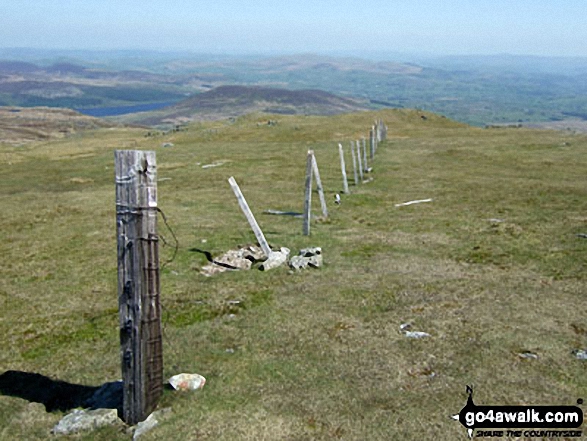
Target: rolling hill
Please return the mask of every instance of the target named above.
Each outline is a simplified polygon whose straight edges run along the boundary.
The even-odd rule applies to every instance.
[[[117,119],[121,121],[152,125],[167,123],[176,124],[192,121],[215,120],[244,115],[250,113],[258,112],[293,115],[297,114],[316,115],[333,115],[343,113],[354,112],[368,109],[367,102],[337,96],[333,94],[319,90],[291,90],[269,87],[232,85],[218,87],[209,91],[197,94],[174,105],[157,111],[143,113]]]

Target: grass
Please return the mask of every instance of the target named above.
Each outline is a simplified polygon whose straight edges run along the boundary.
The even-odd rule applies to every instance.
[[[4,207],[0,222],[0,280],[1,332],[0,372],[15,370],[39,373],[57,380],[93,386],[120,378],[117,303],[113,150],[121,147],[157,150],[160,205],[181,244],[176,258],[161,271],[165,376],[194,371],[207,377],[207,387],[195,394],[165,393],[160,406],[173,409],[145,439],[260,440],[466,439],[465,429],[449,418],[466,404],[465,385],[474,384],[477,404],[572,404],[587,395],[584,362],[575,359],[570,350],[585,347],[585,241],[575,234],[587,232],[585,181],[587,137],[568,133],[520,129],[487,130],[472,128],[429,113],[424,121],[418,111],[389,111],[325,117],[248,115],[237,120],[191,125],[187,131],[147,138],[141,129],[110,129],[22,147],[0,145],[0,155],[11,159],[0,182],[0,201]],[[264,209],[302,211],[306,151],[314,149],[329,202],[341,187],[337,143],[365,136],[377,116],[389,125],[389,138],[377,151],[372,182],[352,189],[339,208],[329,203],[331,221],[312,224],[312,236],[303,237],[300,219],[260,214]],[[215,255],[255,240],[227,183],[227,178],[234,175],[270,244],[296,250],[308,246],[322,246],[326,265],[320,270],[291,274],[287,269],[226,273],[207,279],[198,272],[207,261],[189,248],[205,248]],[[0,439],[45,439],[63,412],[45,412],[43,407],[20,398],[0,395]],[[122,425],[72,437],[76,439],[129,439]],[[433,337],[411,341],[400,334],[399,325],[408,322]],[[433,197],[430,203],[398,208],[395,203]],[[517,354],[527,350],[538,354],[538,360],[522,360]],[[172,245],[161,248],[162,262],[173,256]],[[171,236],[161,221],[159,232],[171,244]],[[201,165],[226,160],[221,167],[202,169]]]

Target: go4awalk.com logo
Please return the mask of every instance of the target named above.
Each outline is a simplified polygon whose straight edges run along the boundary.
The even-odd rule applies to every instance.
[[[473,401],[473,389],[467,385],[468,400],[464,408],[457,414],[451,417],[458,421],[467,429],[469,437],[491,437],[495,438],[504,437],[518,437],[569,438],[582,436],[582,431],[577,429],[583,424],[583,411],[578,406],[477,406]],[[583,400],[578,400],[577,404],[582,404]]]

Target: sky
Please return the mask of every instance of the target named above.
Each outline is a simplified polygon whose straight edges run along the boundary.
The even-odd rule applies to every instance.
[[[267,52],[300,53],[359,52],[363,51],[417,53],[437,55],[465,55],[510,54],[552,56],[587,56],[587,0],[388,0],[384,1],[314,0],[172,0],[0,0],[0,48],[20,47],[46,49],[141,49],[214,53],[260,53]]]

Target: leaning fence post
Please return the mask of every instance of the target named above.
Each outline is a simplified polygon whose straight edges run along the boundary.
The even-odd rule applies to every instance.
[[[157,200],[156,157],[154,151],[115,151],[116,207],[118,264],[118,287],[121,358],[123,385],[123,420],[131,426],[147,418],[156,407],[163,390],[163,370],[158,245],[157,224]]]
[[[247,202],[234,178],[235,177],[230,177],[228,181],[236,197],[240,207],[248,221],[254,233],[257,240],[265,255],[269,257],[272,251],[269,246],[265,238],[263,233],[258,224],[254,216],[249,207]]]
[[[361,151],[360,144],[358,140],[356,142],[357,153],[358,165],[359,171],[359,175],[362,182],[364,178],[363,173],[363,169],[362,160],[361,155],[362,157]]]
[[[314,153],[312,156],[312,165],[313,173],[315,177],[322,210],[323,217],[326,218],[328,217],[328,212],[327,208],[323,189],[321,181],[318,167],[316,159]]]
[[[307,156],[307,162],[305,182],[305,197],[304,201],[303,234],[308,236],[310,233],[311,209],[312,180],[313,168],[313,151],[309,149]]]
[[[359,182],[358,179],[357,167],[355,153],[354,142],[352,141],[350,142],[351,148],[351,154],[353,165],[354,180],[355,186],[357,186]]]
[[[342,145],[339,142],[338,146],[340,159],[342,175],[343,179],[343,193],[348,194],[349,190],[346,172],[346,167],[344,158],[344,154]]]

